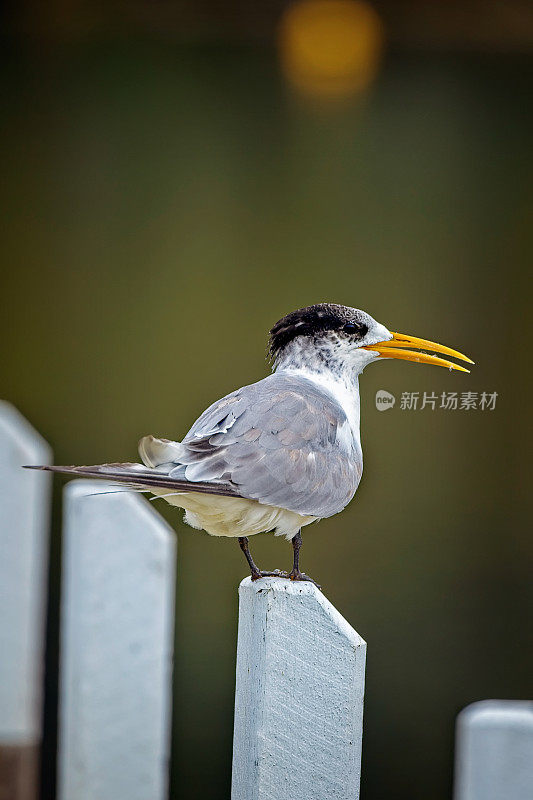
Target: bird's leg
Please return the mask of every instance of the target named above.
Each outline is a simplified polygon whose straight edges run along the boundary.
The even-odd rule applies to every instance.
[[[301,530],[299,530],[292,540],[293,552],[293,567],[291,575],[294,579],[301,574],[299,568],[299,556],[301,547],[303,542],[301,532]]]
[[[252,580],[255,580],[261,577],[261,573],[259,569],[253,560],[252,556],[249,549],[249,542],[248,537],[238,537],[239,545],[245,556],[251,571]]]
[[[293,567],[288,576],[292,581],[307,581],[312,583],[320,589],[320,585],[316,583],[313,579],[300,571],[299,566],[299,556],[302,543],[302,537],[300,529],[292,539],[293,553]]]
[[[249,547],[249,542],[248,537],[238,537],[239,545],[245,556],[251,571],[251,579],[254,581],[262,577],[266,577],[271,576],[288,578],[289,574],[280,570],[268,571],[261,571],[254,562]]]

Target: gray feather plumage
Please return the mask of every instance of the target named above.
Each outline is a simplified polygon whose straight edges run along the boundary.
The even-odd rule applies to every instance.
[[[211,405],[199,418],[176,449],[172,461],[157,466],[167,468],[169,477],[196,482],[215,482],[236,489],[240,496],[311,516],[328,517],[341,511],[353,497],[361,477],[362,465],[361,453],[356,443],[347,444],[346,437],[339,438],[339,429],[349,424],[346,414],[333,396],[306,378],[276,373],[257,383],[241,388]]]

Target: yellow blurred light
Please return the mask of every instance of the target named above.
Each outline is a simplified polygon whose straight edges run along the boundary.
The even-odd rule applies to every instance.
[[[383,29],[379,16],[370,4],[362,0],[300,0],[287,9],[281,21],[279,32],[279,49],[282,68],[290,83],[304,93],[324,97],[347,97],[364,91],[372,82],[377,72],[383,48]]]

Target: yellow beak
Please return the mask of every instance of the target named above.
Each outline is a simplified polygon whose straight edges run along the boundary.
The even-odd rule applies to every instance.
[[[393,332],[393,339],[363,347],[365,349],[377,352],[384,358],[393,358],[416,362],[436,365],[469,373],[470,371],[450,361],[420,352],[403,348],[413,347],[445,354],[472,364],[475,363],[469,358],[457,351],[434,342],[419,338]]]

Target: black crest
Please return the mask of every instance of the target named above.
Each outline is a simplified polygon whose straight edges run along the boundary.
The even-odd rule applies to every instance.
[[[277,322],[270,331],[269,349],[271,357],[276,358],[285,347],[298,336],[316,337],[329,332],[342,332],[352,337],[362,338],[367,332],[368,328],[362,317],[362,313],[356,309],[337,304],[322,303],[300,309],[290,313]]]

